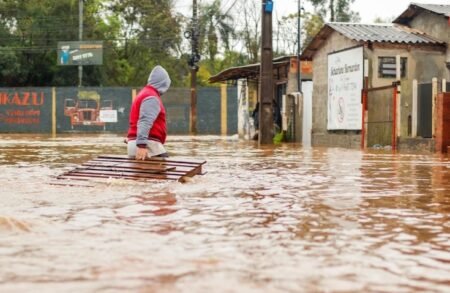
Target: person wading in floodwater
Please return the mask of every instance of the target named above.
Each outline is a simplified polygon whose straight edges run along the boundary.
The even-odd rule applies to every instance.
[[[161,97],[169,88],[171,83],[170,77],[165,69],[159,65],[154,68],[150,74],[147,85],[139,92],[132,104],[129,120],[130,124],[127,137],[128,152],[128,156],[133,157],[138,160],[144,160],[149,157],[169,157],[164,147],[167,133],[166,120],[166,112]]]

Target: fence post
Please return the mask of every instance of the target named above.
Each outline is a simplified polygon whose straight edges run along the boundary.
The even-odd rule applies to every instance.
[[[397,101],[396,108],[397,112],[396,114],[397,118],[396,133],[397,137],[401,137],[401,59],[400,55],[396,55],[396,78],[398,82],[397,84],[396,97]]]
[[[132,103],[134,101],[137,95],[137,93],[136,89],[132,89]]]
[[[418,82],[415,78],[413,81],[412,90],[412,131],[411,135],[413,138],[417,137],[417,132],[418,112]]]
[[[432,120],[432,137],[435,137],[436,117],[435,113],[436,103],[436,98],[438,91],[438,81],[436,77],[435,77],[433,78],[432,79]]]
[[[369,61],[368,59],[364,59],[364,81],[362,95],[362,119],[361,140],[361,148],[364,149],[367,147],[367,141],[366,139],[367,131],[366,127],[368,119],[367,102],[369,82]]]
[[[392,150],[395,151],[397,147],[396,143],[397,137],[397,118],[398,120],[397,114],[398,108],[397,110],[398,100],[397,102],[398,96],[398,87],[396,86],[394,86],[393,91],[393,118],[392,141]]]
[[[447,92],[446,83],[447,83],[446,79],[442,79],[442,91],[443,93]]]
[[[366,89],[363,89],[362,94],[362,121],[361,140],[361,149],[365,149],[366,147],[366,125],[367,115],[365,115],[369,113],[366,113],[367,105],[367,93]]]
[[[223,135],[227,135],[227,84],[221,84],[221,134]]]
[[[57,120],[56,113],[56,88],[54,87],[52,87],[52,137],[56,137],[56,118]]]

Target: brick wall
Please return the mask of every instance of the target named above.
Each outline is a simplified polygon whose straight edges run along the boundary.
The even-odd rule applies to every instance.
[[[445,92],[447,93],[442,93],[438,94],[436,102],[436,111],[435,115],[436,119],[436,127],[435,136],[436,144],[435,142],[436,151],[446,153],[450,144],[450,92]]]

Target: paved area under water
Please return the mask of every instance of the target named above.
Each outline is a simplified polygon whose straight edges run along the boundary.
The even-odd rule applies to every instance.
[[[169,137],[168,148],[172,156],[191,157],[208,160],[205,168],[208,174],[185,183],[171,182],[138,183],[118,180],[92,183],[94,187],[69,187],[50,185],[56,175],[100,154],[123,154],[126,148],[118,135],[76,135],[53,138],[31,135],[0,135],[0,292],[323,292],[450,292],[450,162],[448,157],[431,154],[396,154],[386,151],[362,151],[333,148],[302,148],[294,144],[258,150],[252,142],[240,141],[232,137]]]

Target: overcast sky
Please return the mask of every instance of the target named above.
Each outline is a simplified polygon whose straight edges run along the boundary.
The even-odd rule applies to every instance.
[[[408,0],[356,0],[351,6],[352,10],[359,12],[361,18],[361,22],[366,23],[371,23],[377,17],[381,17],[382,19],[393,18],[397,16],[407,9],[410,3],[435,4],[450,4],[450,0],[416,0],[412,1]],[[276,10],[280,17],[291,13],[297,9],[298,0],[274,0]],[[300,0],[302,4],[303,2],[307,11],[311,12],[313,11],[308,1],[304,0]],[[225,3],[228,0],[221,0]]]
[[[450,4],[450,0],[370,0],[357,0],[351,5],[351,9],[359,13],[361,19],[361,23],[373,23],[377,17],[390,22],[407,9],[410,3],[433,4]],[[281,19],[282,16],[288,15],[297,12],[298,0],[273,0],[275,9],[274,14],[274,19]],[[180,12],[185,16],[190,18],[192,15],[192,0],[175,0],[175,7],[176,11]],[[232,6],[239,0],[221,0],[221,8],[222,12],[231,11],[236,14],[236,11],[233,11]],[[309,1],[305,0],[301,0],[302,5],[308,13],[314,11]],[[197,0],[198,4],[211,2],[215,0]],[[277,25],[274,21],[274,27]]]
[[[376,17],[380,17],[383,19],[392,19],[397,16],[405,10],[406,10],[410,3],[413,2],[427,4],[450,4],[450,0],[373,0],[356,0],[351,6],[352,10],[359,12],[361,18],[361,22],[366,23],[371,23]],[[298,0],[274,0],[276,17],[280,18],[291,13],[296,13]],[[185,15],[189,17],[192,15],[192,0],[176,0],[175,4],[176,10],[181,12]],[[233,0],[221,0],[222,7],[222,11],[226,11],[237,1]],[[308,12],[313,12],[312,7],[307,0],[301,0],[302,4]],[[213,0],[198,0],[199,3],[210,2]]]

